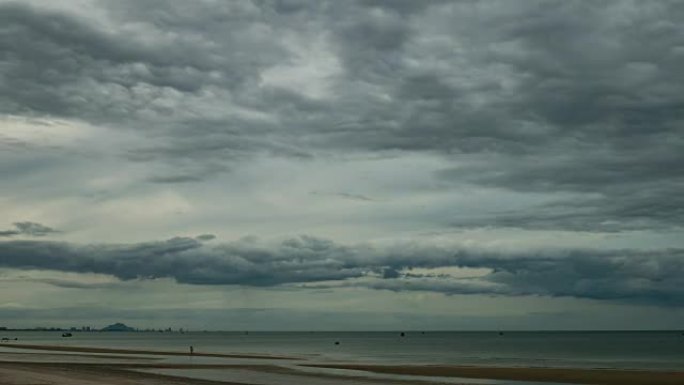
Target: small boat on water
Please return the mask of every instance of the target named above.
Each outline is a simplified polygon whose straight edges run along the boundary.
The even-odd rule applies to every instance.
[[[66,332],[68,333],[64,333],[63,332],[62,337],[71,337],[73,336],[72,333]]]

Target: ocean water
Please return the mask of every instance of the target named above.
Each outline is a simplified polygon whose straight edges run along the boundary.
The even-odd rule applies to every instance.
[[[187,351],[192,344],[196,352],[243,353],[292,356],[318,362],[355,362],[393,364],[435,364],[501,366],[611,368],[684,370],[684,334],[678,331],[660,332],[505,332],[501,335],[496,332],[405,332],[404,337],[398,332],[248,332],[212,332],[166,333],[147,332],[131,333],[74,332],[72,338],[61,338],[61,332],[19,332],[1,331],[0,337],[18,338],[18,343],[118,348]]]

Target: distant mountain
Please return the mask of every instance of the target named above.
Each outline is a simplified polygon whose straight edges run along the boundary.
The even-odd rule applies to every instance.
[[[101,331],[114,332],[131,332],[135,331],[135,329],[126,325],[122,323],[116,323],[111,325],[104,327],[106,328],[101,329]]]

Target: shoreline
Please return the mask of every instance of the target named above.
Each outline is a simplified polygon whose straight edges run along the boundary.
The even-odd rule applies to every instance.
[[[31,350],[62,352],[96,353],[125,354],[153,355],[160,356],[176,356],[199,357],[230,358],[253,359],[286,360],[296,360],[296,357],[289,357],[254,354],[233,354],[194,352],[194,353],[175,351],[140,350],[132,349],[102,348],[93,347],[77,346],[41,345],[20,344],[10,343],[1,343],[0,348],[22,349]]]

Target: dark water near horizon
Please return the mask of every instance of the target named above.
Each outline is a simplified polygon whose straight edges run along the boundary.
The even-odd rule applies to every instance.
[[[684,370],[684,333],[677,331],[651,332],[504,332],[502,336],[495,332],[406,332],[403,338],[399,332],[249,332],[211,332],[171,333],[141,332],[135,333],[113,332],[74,332],[72,338],[61,338],[61,332],[20,332],[0,331],[0,337],[17,337],[20,343],[98,347],[187,351],[192,344],[197,352],[236,353],[254,353],[293,356],[319,361],[341,361],[408,364],[431,364],[509,366],[607,368],[655,369],[660,370]]]

